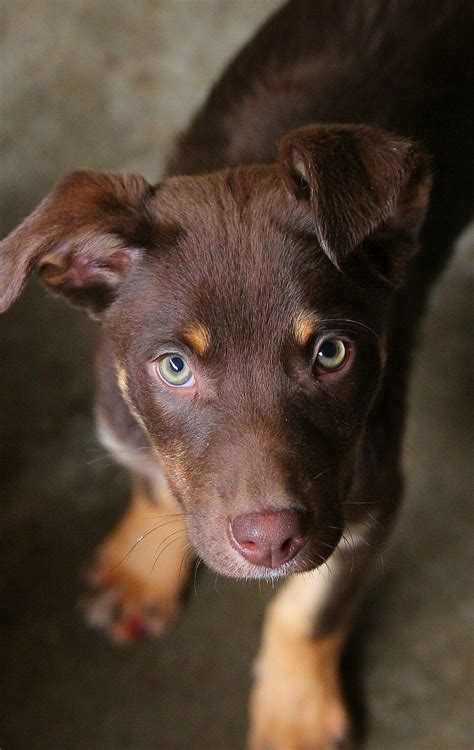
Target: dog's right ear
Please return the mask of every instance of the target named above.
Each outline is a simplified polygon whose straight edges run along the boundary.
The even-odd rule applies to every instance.
[[[42,282],[53,292],[64,295],[72,302],[86,308],[95,316],[110,304],[133,261],[141,251],[152,243],[154,224],[149,206],[154,190],[142,176],[130,174],[113,174],[78,170],[60,180],[31,215],[0,244],[0,312],[5,311],[19,295],[31,270],[37,266]]]

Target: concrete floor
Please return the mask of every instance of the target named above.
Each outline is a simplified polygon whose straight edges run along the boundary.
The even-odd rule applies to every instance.
[[[270,591],[200,576],[183,618],[163,641],[145,641],[121,650],[84,626],[74,605],[80,592],[77,571],[126,505],[127,480],[98,446],[93,429],[91,363],[95,326],[78,312],[44,296],[34,281],[21,301],[0,320],[0,592],[1,624],[0,747],[4,750],[157,750],[237,750],[243,747],[249,666],[258,644],[259,623]],[[6,0],[2,3],[1,110],[1,231],[3,235],[39,200],[57,176],[74,167],[137,169],[151,179],[157,178],[175,132],[182,126],[222,64],[278,2],[271,0],[176,0],[98,1]],[[361,622],[363,680],[369,712],[367,750],[471,750],[474,745],[473,695],[473,584],[471,428],[468,393],[472,322],[467,321],[472,294],[472,233],[466,239],[434,294],[422,332],[413,381],[405,460],[408,477],[405,508],[389,554],[384,555],[384,578],[371,598],[370,613]]]

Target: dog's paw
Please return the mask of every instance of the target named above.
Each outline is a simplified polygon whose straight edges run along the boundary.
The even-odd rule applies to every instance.
[[[254,688],[252,696],[252,717],[249,741],[249,750],[346,750],[353,747],[350,736],[350,725],[344,706],[337,698],[325,699],[309,686],[297,685],[294,680],[292,685],[278,686],[263,681]],[[297,690],[290,695],[288,690]]]
[[[347,750],[354,748],[352,741],[351,723],[340,693],[337,680],[314,655],[314,645],[306,647],[302,641],[295,647],[290,643],[282,642],[280,650],[262,654],[256,665],[255,683],[251,696],[250,708],[251,720],[248,750]]]
[[[106,539],[96,553],[93,563],[83,575],[86,591],[79,604],[88,623],[103,630],[115,643],[127,643],[145,634],[156,636],[163,634],[177,615],[181,607],[182,596],[193,561],[182,518],[176,516],[170,521],[169,516],[157,517],[154,509],[155,516],[150,524],[150,512],[146,517],[135,505],[121,523]]]
[[[89,579],[88,592],[80,599],[79,606],[89,624],[94,627],[104,630],[110,639],[116,643],[122,644],[133,641],[143,635],[159,636],[163,634],[179,612],[179,599],[174,595],[168,595],[154,587],[150,589],[128,572],[122,570],[119,576],[105,576],[102,584],[95,583],[96,573],[94,569],[84,575]]]

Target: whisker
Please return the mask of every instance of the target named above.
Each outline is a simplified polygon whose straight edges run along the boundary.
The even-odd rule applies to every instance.
[[[352,548],[351,563],[350,572],[352,575],[354,568],[355,556],[355,552],[354,543],[352,543]],[[350,549],[350,544],[345,535],[343,535],[343,539],[345,540],[348,550]]]
[[[128,551],[123,557],[116,565],[112,567],[110,572],[115,571],[121,564],[127,560],[137,546],[147,537],[152,533],[156,531],[166,525],[174,521],[166,521],[165,523],[156,525],[138,537],[135,542]]]
[[[334,466],[331,466],[321,471],[313,477],[313,481],[315,481],[322,476],[332,470],[336,469],[338,467]]]
[[[325,547],[329,549],[333,550],[335,549],[334,545],[329,544],[320,540],[318,540],[317,544]]]
[[[150,450],[150,446],[136,446],[138,447],[131,448],[115,449],[114,447],[114,452],[125,452],[129,453],[134,452],[141,452],[146,450]],[[86,448],[86,452],[95,452],[104,451],[105,449],[100,446],[92,447]]]
[[[342,539],[345,545],[345,552],[343,552],[342,548],[340,548],[340,552],[344,562],[345,562],[344,557],[345,554],[350,555],[350,549],[349,544],[347,538],[343,534]],[[352,560],[352,567],[353,565],[353,558]],[[351,571],[352,573],[352,569],[351,567]]]
[[[156,558],[153,564],[151,571],[152,574],[153,572],[155,567],[160,557],[173,543],[173,542],[178,541],[179,537],[180,536],[176,536],[177,532],[174,532],[171,536],[175,537],[169,541],[167,545],[162,549]]]
[[[329,566],[326,560],[319,555],[316,556],[321,559],[328,570],[327,578],[324,577],[323,572],[321,568],[321,564],[314,561],[312,557],[306,557],[305,559],[309,564],[313,566],[311,573],[316,573],[316,570],[323,580],[325,584],[327,584],[332,575],[332,570]]]
[[[194,594],[196,597],[197,593],[197,588],[196,584],[197,578],[197,574],[199,567],[202,562],[202,557],[198,556],[196,561],[194,573]]]
[[[355,550],[355,544],[351,529],[349,528],[351,527],[347,527],[347,530],[350,536],[352,545],[354,550]]]
[[[375,501],[368,501],[370,502],[364,501],[343,501],[343,505],[375,505],[379,504]]]
[[[318,553],[314,553],[321,561],[320,565],[323,564],[327,567],[328,571],[328,576],[329,578],[332,573],[332,572],[327,562],[323,556]],[[310,560],[311,563],[314,563],[312,562],[314,561]]]
[[[184,533],[184,529],[182,527],[178,529],[177,529],[169,534],[162,540],[161,541],[155,550],[155,554],[157,554],[161,550],[163,546],[167,541],[169,539],[173,536]]]
[[[181,577],[181,573],[185,568],[188,560],[189,560],[193,553],[193,545],[190,543],[188,543],[187,547],[185,547],[178,574],[178,581]]]
[[[170,514],[161,514],[154,516],[143,516],[143,520],[155,520],[158,518],[164,519],[168,519],[176,517],[185,517],[186,515],[190,515],[189,513],[181,512],[176,512],[178,513]]]
[[[370,517],[373,522],[383,530],[385,530],[385,528],[384,526],[373,514],[368,511],[366,511],[366,515]]]

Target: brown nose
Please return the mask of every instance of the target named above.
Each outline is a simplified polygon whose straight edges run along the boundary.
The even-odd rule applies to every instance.
[[[229,536],[232,546],[249,562],[255,565],[276,569],[295,557],[298,552],[304,545],[306,538],[307,523],[304,513],[296,510],[287,510],[275,511],[269,510],[241,515],[230,521],[229,526]]]

